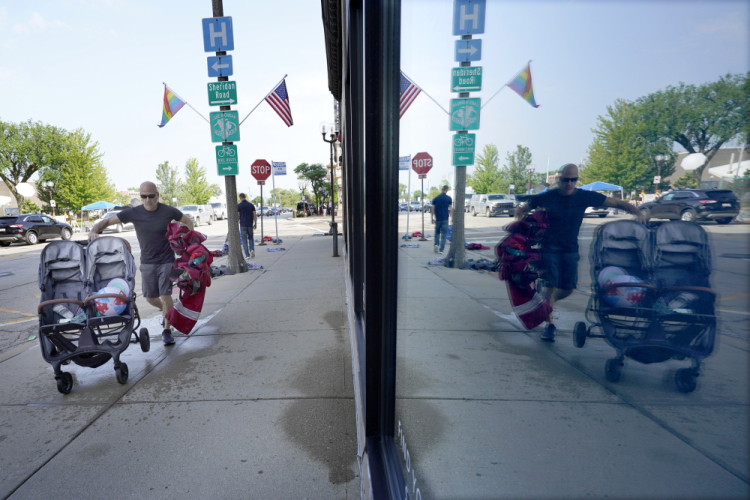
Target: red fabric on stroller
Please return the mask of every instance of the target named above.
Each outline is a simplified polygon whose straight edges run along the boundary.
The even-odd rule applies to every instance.
[[[541,263],[541,253],[531,247],[540,242],[548,226],[546,213],[541,210],[527,215],[520,221],[513,222],[504,228],[510,233],[494,248],[499,264],[499,279],[506,282],[508,293],[514,313],[527,329],[531,329],[546,321],[552,309],[536,288],[536,281],[539,276],[538,268]]]
[[[212,253],[205,248],[202,243],[207,238],[201,233],[189,230],[184,226],[172,223],[168,226],[167,237],[173,249],[177,255],[173,271],[173,280],[180,289],[180,295],[173,307],[166,313],[166,318],[175,329],[186,335],[191,332],[200,315],[204,301],[206,289],[211,283],[210,266],[213,261]]]

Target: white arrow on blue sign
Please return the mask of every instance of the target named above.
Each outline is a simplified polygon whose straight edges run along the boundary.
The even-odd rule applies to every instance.
[[[484,33],[485,29],[485,22],[486,0],[454,0],[453,31],[453,35],[471,35]]]
[[[227,17],[209,18],[202,19],[204,46],[204,52],[210,52],[225,51],[234,50],[233,32],[232,21],[232,16]]]
[[[482,39],[471,39],[467,40],[455,40],[455,61],[460,62],[478,61],[481,60],[482,50]]]
[[[229,76],[233,75],[232,55],[227,55],[225,56],[212,56],[207,58],[208,72],[208,77],[216,77]]]

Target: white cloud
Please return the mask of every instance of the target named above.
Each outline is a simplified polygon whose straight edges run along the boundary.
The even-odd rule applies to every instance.
[[[50,29],[55,29],[59,28],[63,29],[72,30],[72,27],[59,20],[47,20],[39,12],[33,12],[30,17],[29,21],[25,23],[16,23],[12,28],[12,32],[17,35],[24,36],[30,35],[33,32],[41,32]],[[2,19],[2,12],[0,12],[0,26]]]

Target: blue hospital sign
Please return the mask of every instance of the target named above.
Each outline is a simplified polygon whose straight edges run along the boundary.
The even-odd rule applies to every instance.
[[[484,33],[485,29],[485,22],[486,0],[454,0],[453,29],[453,35],[471,35]]]
[[[202,19],[204,46],[204,52],[213,52],[234,50],[233,32],[232,21],[232,16],[228,17],[208,18]]]

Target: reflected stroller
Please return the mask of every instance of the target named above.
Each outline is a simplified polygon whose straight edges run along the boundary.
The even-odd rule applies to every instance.
[[[649,228],[634,221],[615,221],[598,226],[593,239],[590,256],[592,273],[591,277],[593,293],[586,311],[586,318],[593,324],[587,328],[585,323],[579,322],[574,326],[573,338],[575,347],[583,347],[588,337],[603,337],[617,352],[617,357],[607,360],[604,373],[608,381],[617,382],[620,378],[625,356],[641,363],[647,364],[689,358],[693,361],[693,367],[678,369],[675,376],[676,387],[682,392],[690,392],[695,389],[701,361],[713,352],[716,328],[714,306],[716,295],[710,288],[711,257],[707,235],[699,225],[680,221],[668,222]],[[602,282],[601,273],[611,265],[640,281],[624,280],[618,283]],[[629,301],[614,301],[620,290],[626,290],[637,295]],[[597,326],[604,335],[594,335],[590,331]],[[590,319],[589,313],[595,314],[596,322]]]
[[[61,241],[50,242],[42,252],[38,280],[42,296],[38,307],[39,323],[39,339],[43,357],[53,368],[59,392],[66,394],[72,390],[73,381],[72,374],[61,371],[61,365],[71,362],[81,366],[96,368],[113,358],[117,381],[121,384],[127,383],[128,366],[119,360],[120,355],[129,345],[131,337],[140,325],[140,318],[135,302],[135,267],[133,257],[123,240],[115,237],[100,237],[84,247],[85,242]],[[117,298],[127,303],[121,314],[101,316],[97,312],[96,299]],[[119,294],[95,294],[117,277],[129,286],[129,295],[125,298]],[[144,327],[135,337],[144,353],[150,349],[150,339]]]

